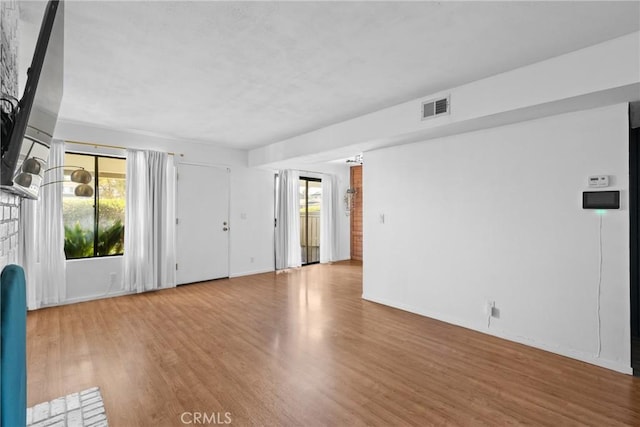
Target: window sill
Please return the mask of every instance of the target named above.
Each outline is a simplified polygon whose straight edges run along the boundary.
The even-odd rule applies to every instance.
[[[71,263],[87,261],[100,260],[118,259],[122,259],[124,255],[108,255],[110,256],[90,257],[80,258],[66,259],[66,262],[71,262]]]

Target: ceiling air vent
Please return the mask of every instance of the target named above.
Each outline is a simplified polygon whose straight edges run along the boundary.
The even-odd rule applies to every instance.
[[[444,98],[436,99],[429,100],[422,103],[422,109],[421,116],[422,120],[429,119],[441,115],[450,113],[449,96]]]

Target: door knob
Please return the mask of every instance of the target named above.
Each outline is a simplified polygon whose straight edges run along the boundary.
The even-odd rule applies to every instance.
[[[224,228],[223,226],[223,231],[228,231],[229,228],[225,226]]]

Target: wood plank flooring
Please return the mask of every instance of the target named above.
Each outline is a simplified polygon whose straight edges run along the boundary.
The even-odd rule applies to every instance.
[[[192,413],[217,414],[222,422],[227,411],[234,425],[513,425],[640,425],[640,380],[549,353],[362,300],[362,267],[353,261],[331,265],[315,265],[282,275],[270,273],[185,286],[174,289],[44,309],[28,314],[28,405],[94,386],[100,386],[111,426],[179,426],[194,419]]]

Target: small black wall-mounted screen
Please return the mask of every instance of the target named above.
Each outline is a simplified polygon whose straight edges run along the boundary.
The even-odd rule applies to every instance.
[[[583,209],[620,209],[620,191],[588,191],[583,193]]]

